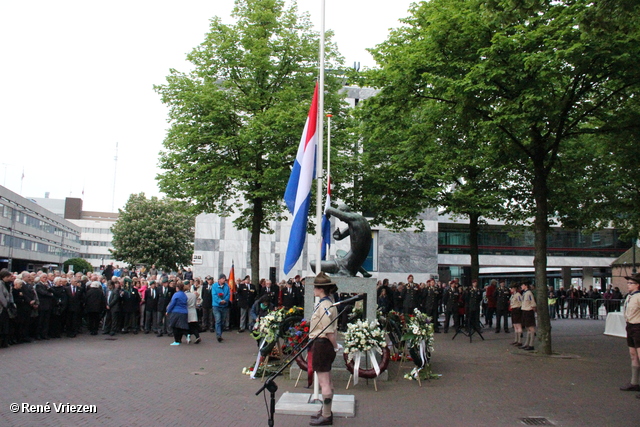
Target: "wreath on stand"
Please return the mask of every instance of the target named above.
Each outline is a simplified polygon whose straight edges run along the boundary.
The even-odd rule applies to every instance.
[[[406,326],[405,332],[402,338],[406,343],[410,355],[416,367],[409,373],[403,377],[407,379],[425,379],[431,377],[431,368],[430,364],[431,354],[433,352],[434,328],[430,317],[415,308],[414,314],[409,316]]]
[[[401,360],[399,354],[402,352],[404,341],[402,341],[405,327],[404,315],[395,311],[391,311],[385,314],[378,310],[377,314],[378,322],[380,326],[387,335],[392,348],[390,349],[392,354],[391,356],[393,361]]]
[[[388,368],[390,357],[390,351],[385,340],[385,334],[379,326],[376,320],[369,323],[363,320],[359,320],[348,325],[347,330],[344,334],[344,352],[343,356],[345,360],[347,369],[354,377],[354,385],[358,383],[358,378],[363,378],[372,379],[377,377]],[[368,356],[372,366],[371,368],[360,368],[361,358],[364,355]],[[375,353],[376,352],[382,355],[380,364],[378,364]]]
[[[302,318],[303,309],[299,307],[293,307],[289,309],[280,308],[270,312],[266,315],[261,317],[255,326],[252,335],[260,344],[260,354],[264,357],[269,356],[272,352],[279,338],[283,338],[288,330],[290,325],[300,321]]]

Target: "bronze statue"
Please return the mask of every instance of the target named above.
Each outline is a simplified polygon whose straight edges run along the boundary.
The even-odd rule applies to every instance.
[[[372,241],[371,230],[368,222],[364,216],[351,212],[347,205],[342,204],[335,208],[328,207],[325,212],[328,217],[333,216],[348,224],[348,228],[342,231],[337,228],[333,234],[334,240],[341,240],[350,235],[350,242],[351,246],[350,250],[344,257],[331,260],[325,260],[321,262],[321,271],[341,276],[356,276],[359,271],[365,277],[371,277],[371,274],[366,271],[362,266],[370,251]],[[309,263],[315,273],[315,261]]]

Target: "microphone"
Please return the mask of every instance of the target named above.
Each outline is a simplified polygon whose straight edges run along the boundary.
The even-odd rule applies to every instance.
[[[332,304],[333,307],[343,304],[347,304],[361,300],[363,300],[365,298],[366,294],[360,294],[355,296]]]

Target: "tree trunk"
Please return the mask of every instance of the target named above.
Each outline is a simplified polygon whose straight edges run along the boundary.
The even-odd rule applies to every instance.
[[[534,159],[534,178],[533,193],[536,206],[536,211],[534,224],[535,236],[535,254],[534,258],[537,313],[538,326],[537,333],[539,344],[539,351],[544,354],[551,355],[552,353],[551,327],[548,307],[547,274],[547,244],[548,222],[548,199],[547,176],[541,160],[537,165]]]
[[[470,246],[471,268],[471,280],[479,280],[479,251],[478,240],[479,228],[478,224],[480,215],[476,213],[470,213],[469,216],[469,240]]]
[[[264,217],[263,206],[263,202],[261,198],[253,199],[253,216],[251,228],[251,247],[250,251],[251,267],[251,276],[253,284],[257,285],[260,278],[260,247],[261,225]]]

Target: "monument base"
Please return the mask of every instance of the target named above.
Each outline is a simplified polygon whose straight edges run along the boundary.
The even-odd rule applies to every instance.
[[[303,393],[294,393],[284,392],[276,404],[275,413],[285,415],[315,415],[321,408],[321,400],[317,402],[312,401],[313,394]],[[355,417],[355,395],[334,395],[332,405],[332,411],[335,417]]]

